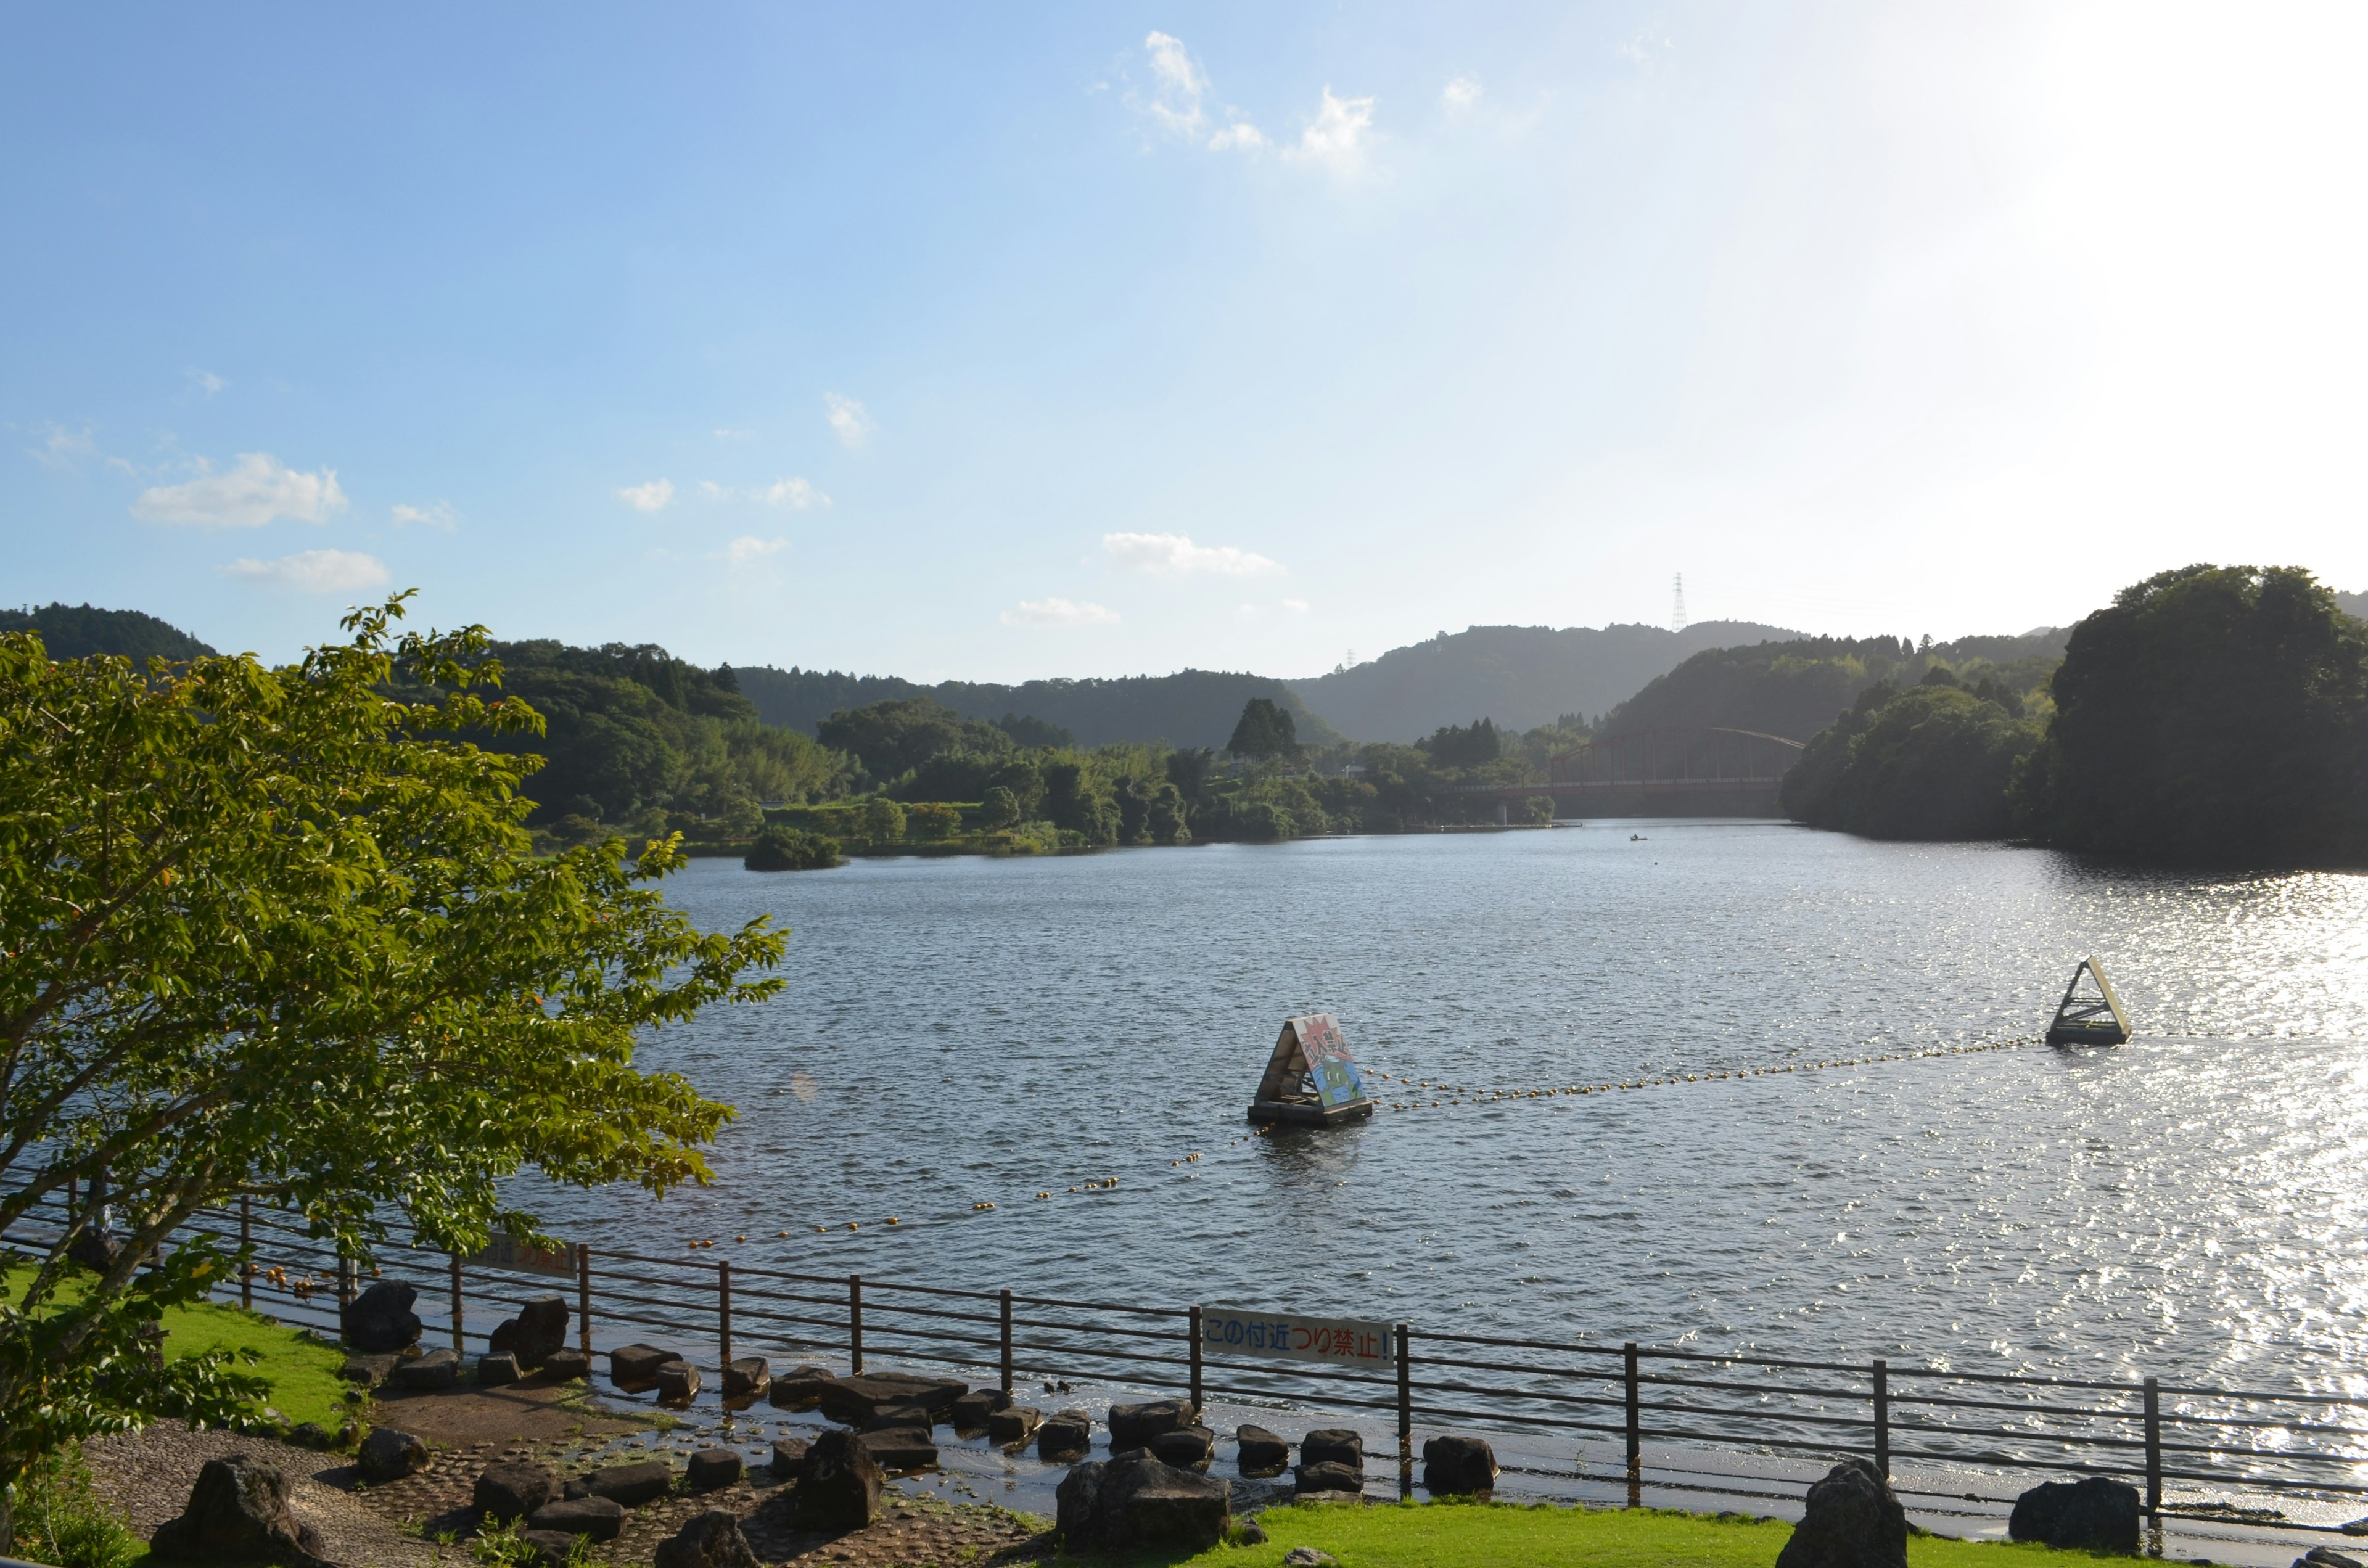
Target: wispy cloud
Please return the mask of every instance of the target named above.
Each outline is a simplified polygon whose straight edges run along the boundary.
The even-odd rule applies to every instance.
[[[664,510],[673,500],[676,489],[668,479],[661,478],[640,485],[619,488],[614,494],[623,504],[637,511],[653,514]]]
[[[1015,609],[1002,612],[1000,618],[1003,624],[1011,626],[1076,627],[1116,624],[1121,619],[1115,611],[1090,602],[1074,602],[1061,597],[1049,597],[1034,601],[1022,601]]]
[[[201,369],[193,369],[188,373],[209,398],[214,395],[230,386],[227,380],[214,373]]]
[[[390,574],[384,562],[371,554],[321,548],[268,561],[243,558],[221,568],[224,574],[243,581],[313,593],[337,593],[386,584]]]
[[[1231,546],[1201,546],[1181,534],[1118,532],[1103,535],[1102,548],[1115,564],[1133,570],[1161,574],[1176,574],[1204,572],[1238,576],[1281,572],[1281,564],[1269,558]]]
[[[391,509],[391,521],[397,528],[416,524],[445,532],[452,532],[457,527],[461,517],[449,502],[440,500],[427,507],[418,507],[404,504],[394,504]]]
[[[1178,38],[1156,30],[1147,35],[1144,45],[1154,85],[1152,95],[1129,94],[1128,104],[1167,135],[1202,144],[1212,151],[1252,152],[1268,145],[1268,137],[1237,109],[1225,105],[1224,124],[1213,123],[1204,101],[1212,91],[1207,74]]]
[[[742,499],[757,502],[788,510],[803,510],[812,506],[830,506],[832,500],[802,476],[779,479],[768,485],[759,485],[742,490],[707,480],[699,482],[700,495],[712,502],[723,502]]]
[[[1482,85],[1477,79],[1467,75],[1460,75],[1450,80],[1442,91],[1442,106],[1451,118],[1461,118],[1469,114],[1479,107],[1485,96]]]
[[[1336,96],[1328,85],[1323,89],[1318,111],[1305,128],[1299,142],[1284,151],[1286,159],[1322,166],[1338,174],[1353,174],[1363,168],[1376,99],[1372,97],[1343,98]]]
[[[841,444],[850,449],[857,449],[865,445],[876,429],[876,424],[862,403],[859,400],[833,392],[825,394],[826,416],[829,426]]]
[[[1309,602],[1303,598],[1285,598],[1281,601],[1281,607],[1287,611],[1296,614],[1305,614],[1310,607]]]
[[[754,432],[749,430],[726,427],[718,427],[712,433],[715,438],[724,440],[744,440],[752,438]]]
[[[46,466],[57,468],[72,468],[80,459],[101,456],[93,429],[87,426],[78,432],[52,423],[45,426],[47,433],[39,446],[25,448],[26,453]]]
[[[790,541],[784,538],[763,539],[756,536],[742,536],[734,540],[718,556],[735,567],[746,566],[764,560],[786,551]]]
[[[148,521],[209,528],[257,528],[282,517],[318,525],[347,506],[334,469],[306,472],[290,469],[268,453],[245,453],[229,472],[214,473],[205,459],[197,460],[198,477],[179,484],[154,486],[141,493],[131,506],[132,515]]]

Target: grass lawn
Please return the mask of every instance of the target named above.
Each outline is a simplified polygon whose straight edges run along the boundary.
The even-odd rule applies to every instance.
[[[1220,1546],[1186,1561],[1194,1568],[1278,1568],[1289,1550],[1306,1545],[1332,1554],[1346,1568],[1770,1568],[1792,1533],[1787,1522],[1755,1523],[1673,1511],[1452,1503],[1355,1507],[1335,1506],[1277,1507],[1259,1515],[1269,1542],[1250,1547]],[[1907,1547],[1910,1568],[2034,1568],[2089,1558],[2033,1546],[1911,1536]]]
[[[259,1359],[245,1369],[269,1381],[272,1391],[268,1402],[291,1423],[314,1421],[334,1432],[347,1416],[346,1392],[350,1386],[336,1375],[346,1358],[343,1352],[317,1342],[302,1333],[230,1305],[200,1304],[167,1311],[163,1321],[166,1334],[165,1353],[168,1358],[218,1349],[252,1350]],[[17,1266],[0,1275],[0,1288],[14,1301],[33,1275],[29,1266]],[[64,1292],[74,1290],[74,1281],[67,1282]]]

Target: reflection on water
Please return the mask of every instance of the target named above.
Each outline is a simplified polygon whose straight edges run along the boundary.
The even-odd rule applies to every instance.
[[[723,1139],[715,1187],[654,1205],[635,1194],[557,1195],[547,1208],[558,1228],[599,1242],[655,1246],[717,1233],[746,1262],[1166,1302],[1224,1300],[1501,1330],[1905,1361],[1979,1371],[2055,1369],[2348,1391],[2358,1385],[2368,1244],[2362,1159],[2368,1106],[2368,877],[2188,878],[2093,869],[2048,853],[1986,846],[1888,846],[1770,824],[1656,824],[1117,853],[1040,862],[903,859],[770,878],[705,861],[671,884],[675,900],[711,926],[770,910],[794,930],[782,997],[667,1033],[646,1054],[744,1111]],[[1535,1087],[1749,1066],[2033,1034],[2081,954],[2104,958],[2141,1033],[2117,1051],[2030,1049],[1596,1096],[1423,1110],[1328,1134],[1251,1141],[1241,1115],[1282,1016],[1328,1008],[1368,1063],[1454,1085]]]

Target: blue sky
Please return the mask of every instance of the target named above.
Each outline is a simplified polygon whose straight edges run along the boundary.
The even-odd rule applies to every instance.
[[[1081,6],[78,7],[17,11],[0,73],[7,244],[0,248],[0,602],[88,601],[151,609],[221,645],[287,656],[383,587],[419,586],[424,619],[576,641],[660,642],[694,659],[988,679],[1225,667],[1301,676],[1466,624],[1664,621],[1679,571],[1692,616],[1936,637],[2070,620],[2136,576],[2198,559],[2294,562],[2368,588],[2368,482],[2362,477],[2363,19],[2356,6],[2189,12],[2170,6]]]

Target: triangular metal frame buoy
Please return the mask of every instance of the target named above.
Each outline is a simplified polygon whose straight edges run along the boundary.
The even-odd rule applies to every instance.
[[[1292,1017],[1285,1020],[1247,1117],[1253,1124],[1332,1125],[1369,1118],[1374,1113],[1373,1102],[1365,1096],[1362,1073],[1349,1053],[1336,1020],[1328,1012]]]
[[[2129,1039],[2132,1032],[2126,1014],[2100,960],[2092,956],[2083,959],[2075,971],[2044,1037],[2047,1044],[2122,1044]],[[2079,995],[2082,975],[2092,978],[2095,987],[2094,995]]]

